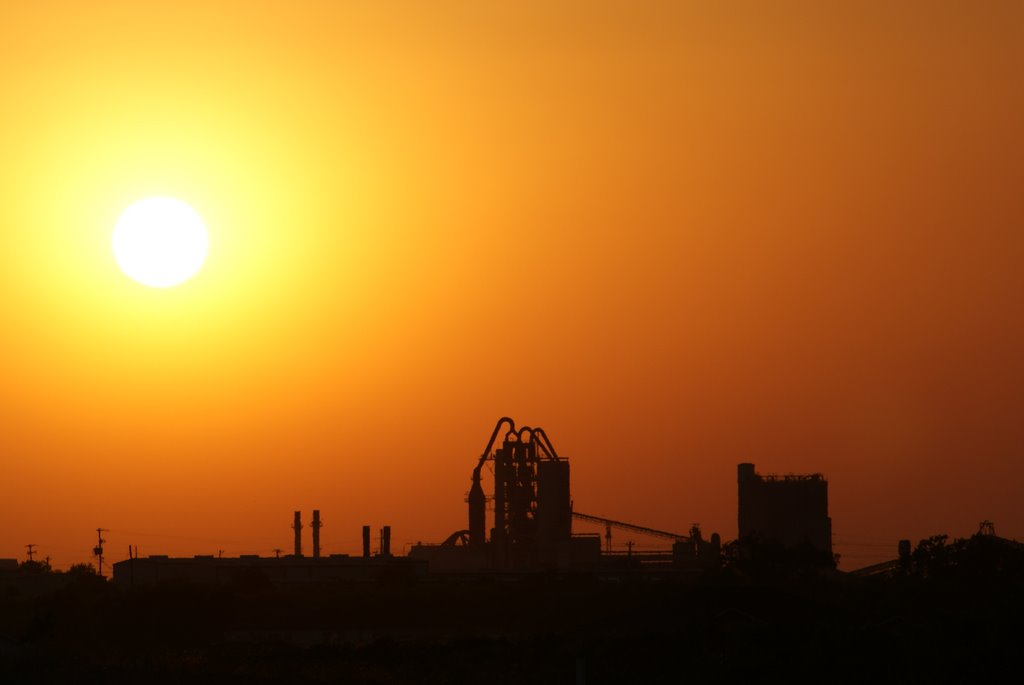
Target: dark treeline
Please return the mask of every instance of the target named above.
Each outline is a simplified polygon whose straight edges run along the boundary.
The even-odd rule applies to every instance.
[[[52,592],[29,597],[11,584],[0,599],[0,667],[4,682],[453,683],[591,683],[859,681],[907,679],[913,682],[979,681],[1006,668],[1014,670],[1024,598],[1024,546],[981,535],[952,542],[941,536],[920,542],[910,555],[881,576],[853,577],[833,571],[830,560],[753,541],[727,545],[721,567],[696,575],[654,578],[638,571],[610,577],[584,574],[525,575],[517,578],[395,580],[372,583],[276,586],[255,573],[221,586],[175,584],[129,589],[111,584],[79,567]],[[24,568],[25,573],[46,574],[45,568]]]

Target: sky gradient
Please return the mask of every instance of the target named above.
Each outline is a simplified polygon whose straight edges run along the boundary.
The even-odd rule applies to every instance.
[[[292,511],[323,511],[325,552],[356,552],[361,524],[393,526],[396,549],[464,529],[470,473],[499,415],[544,428],[571,464],[576,510],[680,532],[695,522],[730,539],[736,534],[736,463],[752,460],[764,472],[822,471],[828,476],[835,543],[845,569],[893,557],[898,538],[971,533],[987,518],[1003,536],[1023,538],[1024,280],[1024,5],[1018,2],[697,3],[537,2],[501,9],[452,3],[220,2],[14,2],[0,6],[0,235],[0,557],[23,557],[28,542],[60,566],[89,559],[97,526],[107,528],[109,558],[122,559],[132,543],[144,554],[263,553],[290,546]],[[172,195],[194,206],[210,227],[210,257],[197,278],[169,290],[146,289],[120,273],[109,248],[113,225],[126,205],[148,195]]]

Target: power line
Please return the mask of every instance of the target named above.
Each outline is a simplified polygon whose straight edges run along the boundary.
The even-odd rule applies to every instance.
[[[183,535],[156,533],[151,533],[136,531],[130,531],[118,529],[107,531],[122,535],[130,535],[142,537],[146,537],[172,539],[194,542],[205,542],[215,544],[228,543],[248,545],[248,544],[269,545],[274,544],[276,541],[261,539],[241,539],[207,538]]]
[[[838,547],[862,547],[885,548],[893,547],[895,543],[891,542],[887,543],[875,543],[853,542],[849,542],[833,541],[833,546]]]

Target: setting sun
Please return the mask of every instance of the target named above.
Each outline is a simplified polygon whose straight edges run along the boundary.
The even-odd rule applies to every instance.
[[[165,197],[150,197],[132,204],[121,215],[113,232],[112,245],[117,263],[128,276],[138,282],[151,287],[164,288],[180,284],[196,274],[205,260],[208,248],[208,238],[204,221],[189,205],[177,199]]]

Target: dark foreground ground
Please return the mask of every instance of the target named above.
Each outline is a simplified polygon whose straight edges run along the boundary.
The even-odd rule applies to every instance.
[[[1015,568],[994,573],[922,573],[858,579],[810,571],[763,575],[717,572],[698,577],[652,580],[636,576],[607,581],[585,576],[538,576],[510,579],[399,581],[280,588],[254,577],[220,587],[175,585],[129,590],[84,575],[51,594],[32,598],[9,589],[0,601],[0,682],[219,683],[511,683],[846,682],[987,682],[1001,672],[1019,673],[1024,584]]]

